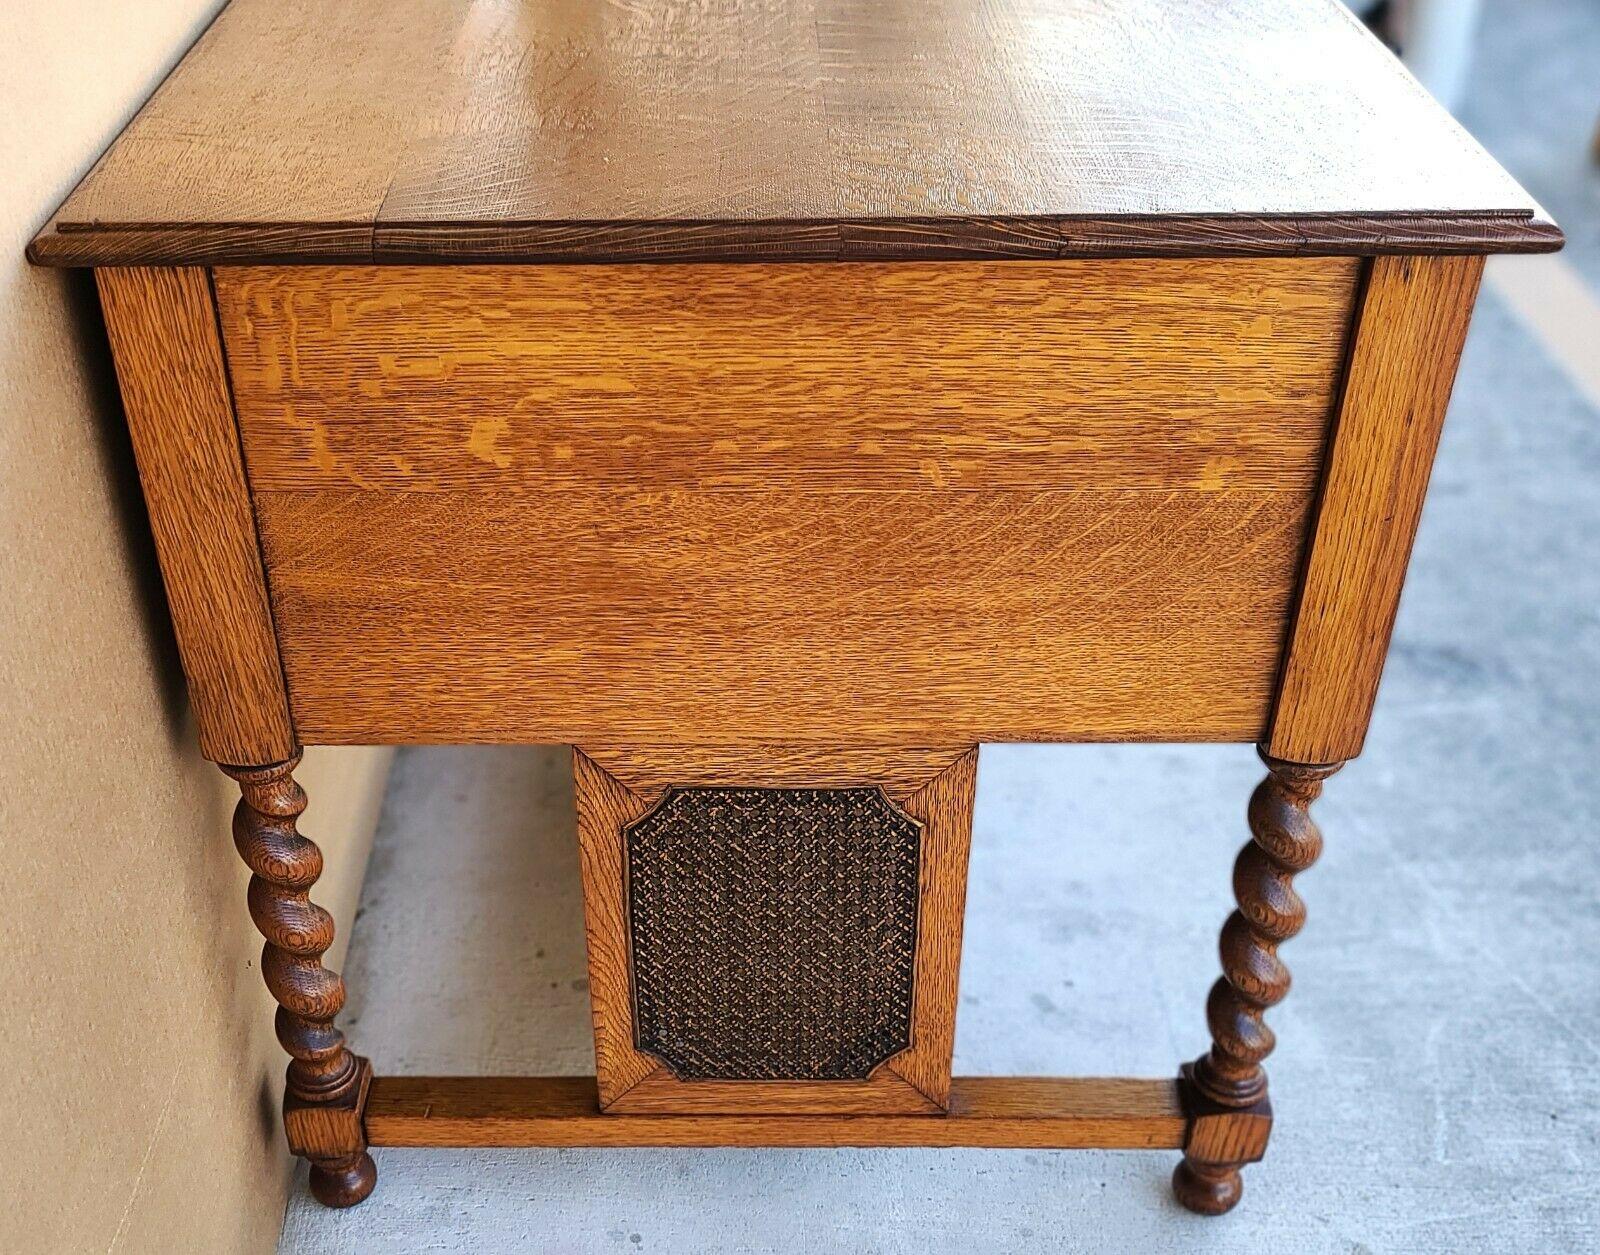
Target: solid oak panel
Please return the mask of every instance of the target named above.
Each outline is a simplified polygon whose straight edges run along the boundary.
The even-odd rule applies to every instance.
[[[627,904],[625,892],[625,853],[620,830],[645,815],[659,795],[640,795],[573,748],[574,793],[581,878],[583,887],[586,952],[596,1059],[596,1094],[601,1108],[609,1109],[618,1099],[661,1070],[660,1061],[636,1049],[634,1041]]]
[[[574,748],[575,792],[599,1101],[607,1113],[924,1113],[944,1111],[949,1101],[963,916],[978,754],[975,747],[936,750],[848,749],[761,746],[740,751],[713,749],[704,755],[681,745],[667,750],[602,750],[609,767],[602,767],[584,746]],[[671,787],[816,788],[880,787],[908,816],[922,823],[911,1045],[874,1069],[866,1081],[681,1081],[659,1059],[636,1046],[623,830],[653,808]],[[673,775],[661,776],[664,762],[674,763]]]
[[[817,266],[243,268],[218,271],[218,292],[252,484],[257,490],[357,487],[397,491],[635,488],[1149,487],[1309,489],[1318,474],[1360,266],[1354,258],[1301,260],[925,264]]]
[[[890,1061],[889,1069],[948,1110],[952,1102],[951,1064],[956,1028],[960,967],[979,751],[976,746],[903,802],[904,811],[924,822],[920,911],[916,957],[916,995],[913,1048]]]
[[[209,279],[204,270],[188,269],[101,269],[97,278],[126,415],[203,753],[214,762],[248,765],[276,763],[296,752],[249,494],[244,475]]]
[[[855,1146],[1176,1149],[1183,1145],[1185,1121],[1176,1081],[1109,1078],[958,1077],[953,1081],[949,1115],[629,1115],[602,1113],[596,1103],[593,1077],[457,1078],[379,1076],[373,1080],[366,1112],[367,1139],[374,1146],[553,1146],[629,1147],[672,1146],[823,1147]]]
[[[995,740],[1165,739],[1254,740],[1264,731],[1311,499],[1299,492],[796,493],[558,493],[499,498],[470,493],[396,494],[356,492],[257,494],[269,579],[297,727],[307,739],[326,742],[764,743],[925,744]]]
[[[1358,755],[1370,720],[1424,497],[1483,267],[1480,258],[1376,258],[1359,315],[1346,386],[1332,441],[1327,470],[1267,749],[1275,757],[1303,763],[1335,763]]]
[[[1082,251],[1198,253],[1553,248],[1561,237],[1528,197],[1335,0],[755,0],[605,4],[574,0],[513,4],[452,0],[233,0],[35,241],[34,256],[67,264],[259,258],[743,259],[1058,255]]]
[[[870,781],[899,803],[920,790],[969,752],[969,747],[893,748],[829,744],[825,749],[779,744],[737,747],[706,745],[605,745],[585,741],[582,754],[611,777],[627,781],[631,790],[654,796],[669,787],[711,787],[736,782],[752,761],[759,761],[762,782],[769,787],[844,788]]]

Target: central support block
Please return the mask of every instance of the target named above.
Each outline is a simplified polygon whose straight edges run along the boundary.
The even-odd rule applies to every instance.
[[[932,750],[636,750],[583,747],[573,751],[601,1107],[614,1112],[941,1114],[949,1104],[956,993],[977,753],[975,746]]]

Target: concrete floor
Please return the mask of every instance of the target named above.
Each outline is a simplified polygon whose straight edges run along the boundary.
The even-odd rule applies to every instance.
[[[1600,291],[1600,165],[1589,156],[1600,118],[1600,4],[1593,0],[1484,0],[1482,28],[1477,41],[1470,91],[1459,113],[1463,124],[1514,174],[1564,228],[1569,243],[1562,257]]]
[[[1172,1153],[901,1151],[378,1151],[379,1190],[350,1213],[320,1209],[299,1184],[284,1223],[281,1252],[553,1252],[1576,1251],[1600,1248],[1600,789],[1600,418],[1489,293],[1474,324],[1366,754],[1332,782],[1318,813],[1329,841],[1324,861],[1300,880],[1312,919],[1286,951],[1296,990],[1271,1016],[1282,1043],[1270,1066],[1279,1121],[1267,1161],[1247,1171],[1245,1202],[1222,1220],[1193,1218],[1168,1200]],[[1215,934],[1230,905],[1229,870],[1258,766],[1245,747],[985,747],[981,766],[956,1062],[958,1072],[1167,1074],[1204,1045],[1203,997],[1216,972]],[[559,750],[426,749],[401,754],[350,949],[348,1029],[381,1071],[419,1073],[576,1072],[592,1068],[571,795]],[[1575,239],[1600,238],[1593,184],[1561,194]],[[1515,57],[1500,46],[1489,89],[1517,94]],[[1598,12],[1587,0],[1535,0],[1546,17]],[[1595,22],[1568,20],[1559,57]],[[1539,178],[1589,179],[1578,159],[1565,173],[1542,166]],[[1490,4],[1491,30],[1522,7]]]

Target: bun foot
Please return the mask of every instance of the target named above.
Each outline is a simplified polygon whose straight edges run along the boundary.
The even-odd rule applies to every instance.
[[[326,1206],[338,1209],[353,1206],[368,1198],[375,1186],[377,1177],[376,1165],[369,1153],[363,1152],[345,1159],[313,1163],[310,1169],[310,1188],[315,1198]]]
[[[1178,1202],[1187,1209],[1200,1214],[1213,1216],[1227,1213],[1239,1202],[1242,1195],[1242,1177],[1237,1165],[1216,1166],[1194,1163],[1185,1158],[1177,1165],[1173,1175],[1173,1191]]]

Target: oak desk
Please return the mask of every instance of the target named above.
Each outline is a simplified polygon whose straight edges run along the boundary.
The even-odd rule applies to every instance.
[[[1277,950],[1304,919],[1291,881],[1321,846],[1307,807],[1364,734],[1484,253],[1556,249],[1560,232],[1333,0],[659,0],[233,0],[31,245],[34,261],[95,268],[204,752],[242,786],[235,826],[289,1067],[284,1122],[322,1201],[347,1206],[374,1188],[369,1145],[955,1145],[1181,1147],[1177,1197],[1200,1212],[1228,1210],[1269,1133],[1263,1014],[1290,984]],[[976,747],[988,740],[1257,741],[1266,760],[1207,1011],[1212,1046],[1175,1081],[950,1078]],[[573,744],[597,1055],[596,1078],[377,1078],[334,1026],[344,987],[321,963],[334,922],[308,899],[321,856],[295,825],[307,801],[291,777],[302,743],[552,742]]]

